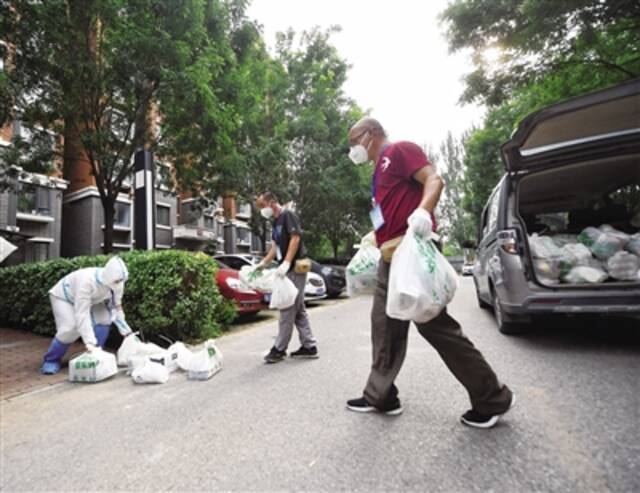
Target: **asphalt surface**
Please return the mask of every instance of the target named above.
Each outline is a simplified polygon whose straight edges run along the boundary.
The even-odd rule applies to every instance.
[[[491,314],[477,308],[470,278],[464,278],[450,310],[501,377],[518,395],[518,405],[492,430],[471,429],[459,424],[459,415],[469,408],[465,392],[448,371],[434,350],[412,329],[406,362],[397,382],[406,412],[398,417],[347,412],[344,401],[360,395],[370,366],[369,298],[346,300],[309,310],[322,357],[316,360],[289,360],[267,367],[261,359],[272,343],[277,326],[271,319],[218,340],[225,359],[225,369],[207,382],[187,381],[184,374],[175,373],[166,385],[137,385],[122,374],[100,384],[65,384],[0,402],[0,491],[172,490],[441,491],[484,491],[515,492],[542,491],[640,491],[640,328],[637,323],[542,322],[534,332],[517,338],[498,334]],[[289,349],[298,348],[296,335]]]

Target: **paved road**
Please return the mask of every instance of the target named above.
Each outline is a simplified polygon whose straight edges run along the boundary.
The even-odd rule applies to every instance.
[[[518,393],[518,405],[494,430],[473,430],[460,425],[457,417],[469,407],[464,391],[448,372],[436,354],[413,330],[405,365],[398,381],[405,410],[402,416],[361,415],[344,410],[345,399],[358,396],[368,373],[370,353],[368,314],[370,299],[356,299],[313,309],[310,317],[320,344],[321,358],[313,361],[288,361],[265,367],[260,359],[273,342],[275,324],[271,321],[220,339],[219,345],[225,356],[226,369],[208,382],[192,382],[175,373],[166,386],[138,386],[122,375],[96,386],[67,384],[0,403],[1,460],[0,491],[50,490],[339,490],[490,491],[640,491],[640,329],[629,326],[575,324],[568,328],[549,323],[524,338],[498,335],[491,315],[476,307],[471,280],[465,278],[450,309],[504,380]]]

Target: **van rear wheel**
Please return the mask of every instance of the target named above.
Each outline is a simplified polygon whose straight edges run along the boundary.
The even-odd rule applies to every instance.
[[[522,323],[512,321],[508,319],[509,316],[504,311],[499,300],[495,294],[495,292],[492,288],[492,293],[493,309],[499,332],[506,335],[520,334],[524,331],[524,327]]]
[[[474,284],[477,300],[478,305],[481,309],[485,309],[485,310],[493,308],[491,304],[484,301],[481,299],[480,294],[476,280],[474,279]]]

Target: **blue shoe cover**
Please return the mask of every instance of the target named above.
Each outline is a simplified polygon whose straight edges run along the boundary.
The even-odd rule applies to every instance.
[[[111,326],[99,324],[94,326],[94,333],[96,337],[97,342],[97,346],[102,348],[106,342],[107,338],[108,338]]]
[[[44,357],[44,361],[40,371],[44,374],[55,374],[59,372],[61,367],[61,361],[66,352],[71,344],[65,344],[54,338],[52,341],[48,350]]]
[[[60,371],[61,367],[61,363],[58,361],[51,361],[49,362],[44,362],[41,368],[41,373],[47,375],[52,375],[56,374]]]

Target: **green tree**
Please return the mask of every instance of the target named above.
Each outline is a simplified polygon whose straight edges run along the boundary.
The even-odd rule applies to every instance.
[[[194,176],[214,177],[231,164],[232,147],[229,135],[236,126],[233,116],[219,96],[216,77],[225,73],[232,53],[225,42],[225,16],[229,5],[218,0],[90,0],[54,0],[47,2],[33,2],[26,0],[2,0],[0,4],[0,38],[5,39],[15,50],[7,75],[12,92],[7,97],[17,109],[16,115],[3,110],[4,118],[19,118],[30,130],[64,135],[64,148],[54,147],[50,151],[62,157],[66,176],[84,159],[88,162],[102,201],[105,217],[104,250],[111,251],[115,200],[132,171],[132,156],[138,148],[151,148],[176,160],[176,179],[188,184]],[[158,138],[153,131],[153,115],[154,103],[168,132],[161,132]]]
[[[463,142],[458,140],[449,132],[445,141],[441,144],[437,159],[444,165],[444,169],[440,173],[445,183],[445,187],[442,198],[439,203],[438,210],[439,229],[444,235],[447,242],[452,244],[455,250],[459,250],[465,241],[475,237],[476,232],[473,217],[461,207],[464,199],[464,151]]]
[[[330,243],[334,258],[338,256],[339,246],[352,242],[368,221],[369,184],[364,171],[356,168],[348,159],[346,138],[348,130],[362,115],[362,111],[345,95],[343,87],[349,67],[330,42],[330,36],[338,30],[336,26],[325,31],[315,28],[298,36],[292,31],[278,34],[277,57],[285,69],[288,79],[286,102],[286,112],[289,122],[287,132],[288,146],[288,166],[294,178],[289,187],[290,196],[298,203],[301,218],[310,250],[318,254],[325,241]]]
[[[540,81],[552,74],[565,73],[570,74],[577,69],[590,72],[596,79],[604,77],[608,84],[640,76],[640,4],[633,0],[600,1],[590,0],[557,1],[553,0],[515,0],[511,1],[491,0],[455,0],[442,12],[441,17],[446,26],[451,51],[472,48],[475,70],[466,77],[467,88],[462,97],[462,101],[479,101],[494,106],[508,99],[515,89]],[[499,64],[491,63],[487,56],[491,48],[500,51]]]

